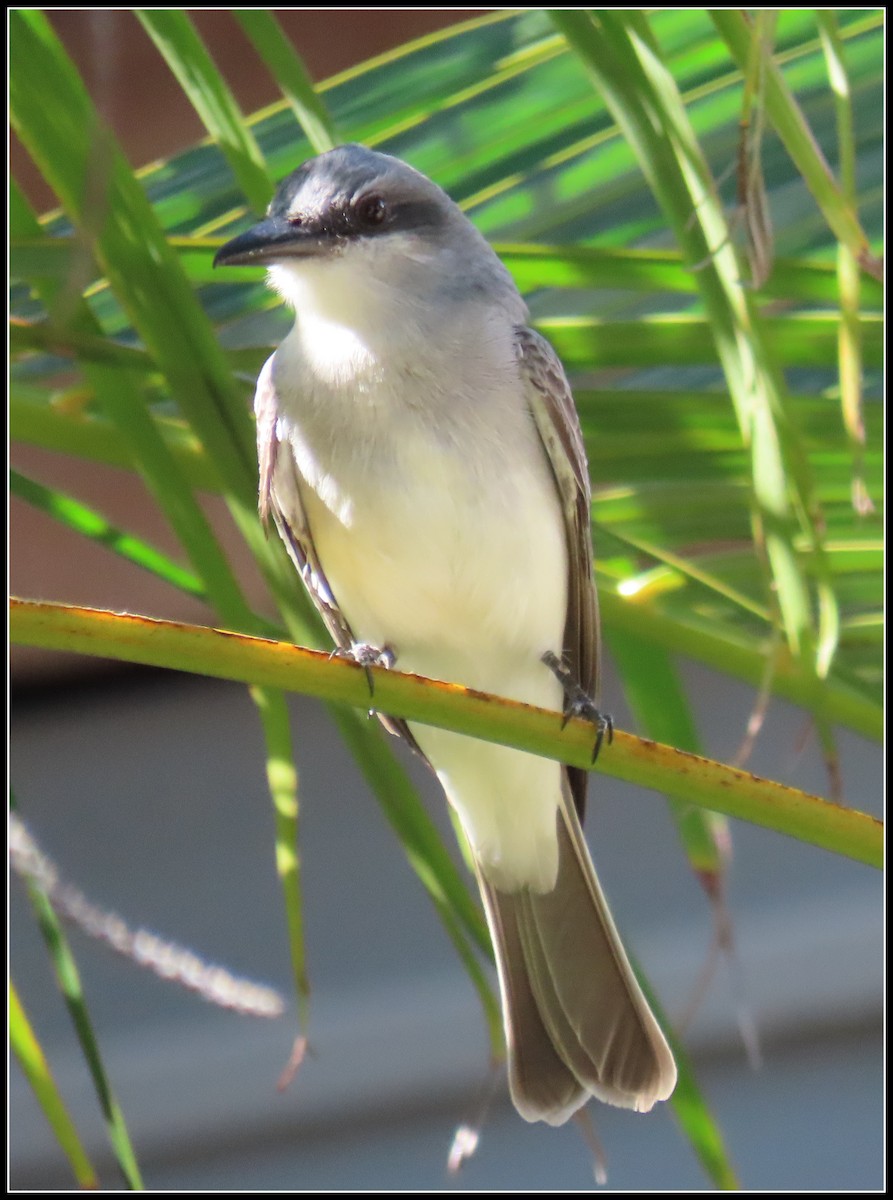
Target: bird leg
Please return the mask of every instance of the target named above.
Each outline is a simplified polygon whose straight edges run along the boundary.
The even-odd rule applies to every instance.
[[[591,762],[595,764],[606,735],[609,745],[613,740],[614,723],[612,716],[601,712],[593,700],[584,690],[573,676],[567,665],[551,651],[546,651],[542,656],[541,660],[552,672],[560,683],[564,692],[563,720],[561,728],[564,729],[570,719],[576,717],[586,720],[592,724],[596,732]]]

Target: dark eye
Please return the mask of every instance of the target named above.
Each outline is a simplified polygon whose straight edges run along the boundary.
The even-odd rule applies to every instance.
[[[355,205],[355,212],[360,222],[368,228],[382,224],[387,215],[387,207],[383,198],[375,193],[360,198]]]

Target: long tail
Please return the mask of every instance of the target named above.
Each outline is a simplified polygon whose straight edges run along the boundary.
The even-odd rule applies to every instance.
[[[556,888],[542,895],[525,888],[515,893],[499,892],[479,874],[479,881],[496,953],[509,1058],[509,1081],[514,1105],[526,1120],[562,1124],[593,1095],[610,1104],[645,1111],[671,1094],[677,1078],[673,1056],[632,972],[597,879],[573,805],[560,807],[558,819],[559,867]]]

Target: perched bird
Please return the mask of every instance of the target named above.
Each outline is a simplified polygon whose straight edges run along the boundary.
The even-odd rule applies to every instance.
[[[263,220],[219,249],[214,265],[268,267],[270,284],[295,311],[295,325],[259,375],[256,396],[261,515],[271,516],[337,645],[363,663],[395,663],[402,669],[552,709],[562,707],[563,686],[542,660],[551,651],[590,696],[597,687],[599,629],[592,565],[589,476],[577,414],[563,368],[548,342],[527,326],[528,311],[509,274],[486,241],[445,192],[408,164],[358,145],[345,145],[307,161],[282,182]],[[513,1101],[523,1118],[561,1124],[592,1096],[643,1112],[671,1094],[677,1077],[673,1057],[633,975],[593,868],[580,826],[588,773],[534,755],[416,723],[389,720],[434,769],[467,835],[496,953]]]

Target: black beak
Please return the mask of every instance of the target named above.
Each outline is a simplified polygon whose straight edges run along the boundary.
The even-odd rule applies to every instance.
[[[279,216],[270,216],[223,245],[214,256],[213,265],[244,266],[264,265],[288,258],[318,256],[331,246],[331,239],[317,228],[313,230]]]

